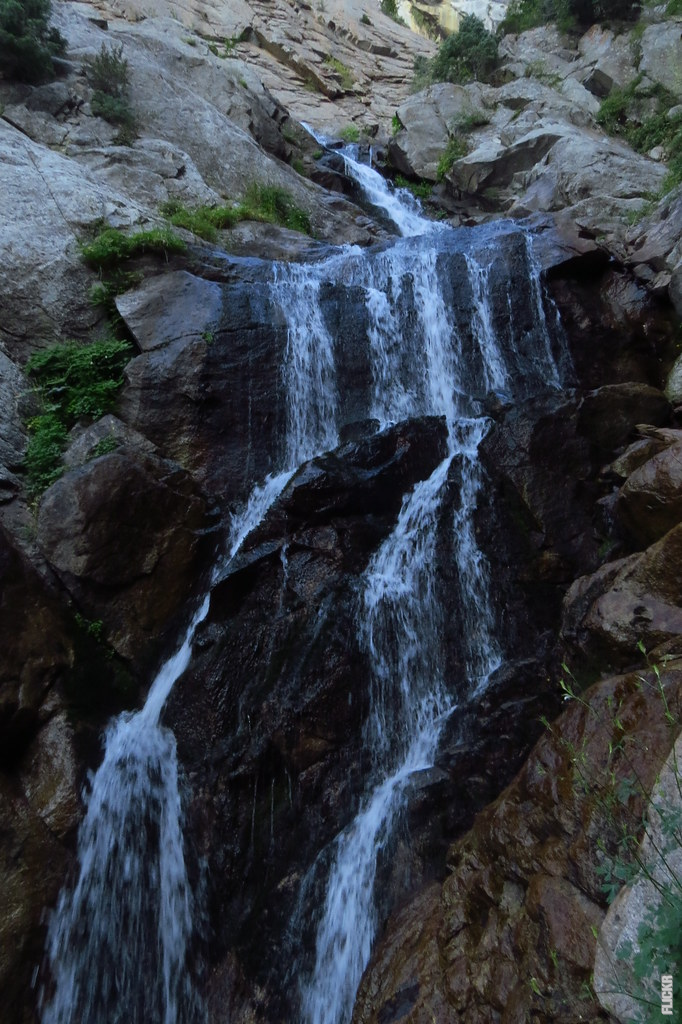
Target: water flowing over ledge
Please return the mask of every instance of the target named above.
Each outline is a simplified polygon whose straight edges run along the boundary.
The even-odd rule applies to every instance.
[[[348,1024],[361,975],[368,961],[377,925],[374,888],[378,855],[387,847],[403,811],[411,777],[433,765],[443,725],[462,702],[475,701],[502,660],[486,559],[477,545],[474,518],[483,477],[476,451],[488,428],[484,399],[496,391],[513,400],[560,384],[562,355],[549,328],[530,235],[506,222],[455,233],[422,217],[415,203],[346,153],[347,167],[373,203],[392,219],[401,238],[374,251],[338,250],[315,264],[273,264],[267,299],[286,324],[287,342],[280,373],[288,414],[273,473],[253,489],[243,509],[232,517],[226,548],[213,577],[218,578],[303,463],[338,444],[344,398],[338,375],[339,338],[333,335],[324,307],[327,282],[342,281],[363,309],[370,379],[367,416],[382,428],[412,417],[441,416],[447,425],[448,456],[406,496],[394,528],[367,565],[357,606],[357,631],[371,666],[371,702],[363,739],[372,761],[356,816],[332,843],[312,974],[300,963],[302,1024]],[[179,649],[160,671],[141,712],[119,716],[108,728],[103,763],[92,778],[78,846],[80,874],[73,889],[63,891],[50,923],[47,952],[53,979],[44,1000],[42,1024],[102,1024],[103,1020],[132,1024],[201,1024],[206,1012],[194,982],[193,945],[201,914],[186,871],[175,739],[158,721],[169,692],[190,663],[194,635],[210,609],[208,594],[191,620]],[[465,635],[463,678],[446,679],[435,544],[445,498],[456,476],[460,500],[450,524]],[[531,317],[517,324],[513,292],[499,242],[519,238],[528,274]],[[442,251],[460,254],[461,280],[452,281],[442,274]],[[506,303],[491,305],[491,289],[506,280]],[[462,310],[455,308],[454,291],[464,295]]]

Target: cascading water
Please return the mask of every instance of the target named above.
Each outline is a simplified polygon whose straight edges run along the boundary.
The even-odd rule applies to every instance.
[[[376,927],[374,887],[378,855],[390,839],[404,804],[410,776],[433,765],[443,724],[460,700],[476,699],[503,658],[496,637],[487,563],[475,540],[474,515],[482,481],[477,452],[490,423],[479,415],[469,395],[477,388],[448,311],[438,276],[436,231],[410,207],[393,218],[402,236],[432,235],[418,250],[400,243],[364,271],[366,276],[368,332],[374,377],[373,413],[383,424],[412,415],[437,414],[446,418],[449,440],[447,458],[405,498],[396,526],[367,566],[358,617],[359,632],[372,668],[371,708],[365,731],[366,748],[372,752],[373,765],[357,816],[335,840],[324,906],[317,933],[314,971],[300,989],[304,1024],[349,1024],[360,979],[369,959]],[[462,609],[465,679],[446,685],[436,578],[436,532],[452,464],[458,462],[460,473],[460,504],[452,523]],[[513,350],[504,354],[493,324],[489,300],[490,261],[471,250],[463,254],[472,296],[471,314],[485,391],[514,387]],[[391,214],[399,198],[384,185],[380,177],[348,156],[347,168],[367,190],[369,200]],[[416,347],[410,357],[397,326],[402,280],[411,277],[412,315],[417,318]],[[554,382],[558,376],[545,321],[538,281],[533,293],[544,351],[539,354],[537,371]]]
[[[104,759],[91,781],[78,841],[79,875],[73,890],[63,890],[49,924],[47,950],[51,974],[50,993],[43,997],[42,1024],[200,1024],[206,1016],[195,986],[189,961],[196,922],[195,901],[186,872],[175,738],[158,720],[170,691],[189,663],[194,635],[209,611],[210,590],[192,619],[178,651],[163,665],[140,712],[118,716],[106,730]],[[305,267],[275,265],[272,293],[288,322],[288,340],[283,374],[288,413],[282,469],[254,488],[243,510],[231,518],[226,557],[218,560],[211,583],[216,581],[302,462],[337,443],[335,382],[332,341],[319,314],[319,303],[311,299]]]
[[[73,891],[63,890],[49,925],[47,948],[55,990],[43,1008],[42,1024],[129,1024],[150,1021],[172,1024],[201,1022],[204,1013],[187,964],[194,925],[194,899],[188,880],[184,857],[175,739],[158,721],[169,691],[189,663],[193,636],[208,612],[209,600],[207,596],[191,621],[179,650],[163,665],[152,686],[145,706],[139,713],[122,715],[111,723],[106,733],[104,760],[92,780],[78,842],[80,874]]]
[[[478,400],[490,390],[523,391],[559,383],[560,376],[545,315],[540,280],[528,238],[524,236],[533,318],[522,332],[513,322],[511,292],[506,327],[490,304],[490,284],[499,239],[520,233],[518,226],[499,224],[475,233],[457,233],[424,219],[411,196],[390,189],[376,173],[345,152],[347,168],[373,203],[391,218],[402,238],[373,253],[347,248],[314,265],[274,264],[269,299],[288,329],[281,381],[287,398],[286,430],[274,473],[254,488],[242,511],[231,519],[226,553],[214,572],[215,581],[303,462],[337,444],[341,403],[334,343],[323,309],[323,283],[341,280],[363,300],[371,382],[366,414],[385,426],[413,416],[443,415],[448,429],[448,454],[434,472],[406,495],[394,529],[375,554],[365,572],[358,612],[359,637],[372,662],[371,707],[364,734],[373,764],[356,818],[334,841],[324,907],[317,932],[315,968],[300,990],[304,1024],[347,1024],[375,933],[374,885],[378,853],[389,842],[403,809],[411,776],[434,763],[443,724],[459,702],[475,699],[502,660],[491,603],[487,563],[475,540],[474,515],[482,480],[476,452],[489,426]],[[208,594],[190,623],[179,649],[159,672],[141,712],[119,716],[107,729],[103,763],[92,778],[78,842],[79,875],[73,888],[63,891],[49,925],[47,951],[52,981],[43,1000],[42,1024],[201,1024],[206,1015],[192,980],[192,945],[198,912],[184,861],[181,806],[174,736],[159,722],[165,699],[189,662],[194,635],[210,608]],[[458,567],[465,679],[446,680],[437,578],[436,529],[455,481],[460,498],[452,523],[452,546]],[[462,276],[456,287],[469,296],[465,323],[446,293],[439,259],[458,257]]]

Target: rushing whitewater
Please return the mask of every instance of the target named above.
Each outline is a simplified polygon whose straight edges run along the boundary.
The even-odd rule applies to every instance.
[[[374,378],[373,414],[384,424],[412,415],[444,415],[449,432],[449,456],[405,498],[396,527],[368,564],[357,626],[372,667],[371,709],[365,729],[366,748],[372,752],[373,767],[357,816],[335,841],[324,906],[317,932],[313,975],[302,984],[301,1002],[304,1024],[349,1024],[360,979],[369,959],[376,930],[374,886],[378,857],[389,842],[403,808],[410,777],[433,765],[443,724],[459,702],[477,698],[501,663],[487,563],[475,540],[474,515],[482,482],[477,449],[489,426],[470,396],[482,386],[484,391],[513,390],[518,371],[514,341],[505,353],[493,323],[490,302],[490,278],[494,257],[494,243],[463,254],[472,299],[471,314],[480,372],[476,382],[471,361],[464,358],[457,328],[449,316],[438,273],[436,230],[373,173],[347,153],[347,169],[365,189],[369,200],[391,216],[403,237],[421,236],[418,250],[399,243],[371,267],[365,267],[370,346]],[[452,523],[462,611],[465,679],[445,680],[442,629],[436,583],[437,558],[435,548],[438,522],[453,462],[460,469],[460,501]],[[559,377],[547,328],[538,281],[532,292],[540,345],[535,371],[557,385]],[[410,351],[398,312],[403,281],[409,272],[411,283],[411,311],[418,324]]]
[[[541,282],[530,239],[517,225],[501,223],[474,231],[455,232],[426,220],[411,196],[393,188],[346,151],[346,168],[399,234],[392,244],[366,251],[348,246],[313,264],[273,264],[268,296],[273,315],[288,328],[280,382],[286,398],[286,426],[269,476],[254,487],[242,510],[231,517],[225,549],[213,573],[216,582],[302,463],[338,444],[344,397],[339,381],[339,348],[346,341],[329,327],[328,283],[350,288],[366,341],[369,371],[365,415],[384,427],[410,417],[441,415],[447,426],[448,452],[434,472],[405,496],[395,527],[368,563],[358,600],[357,633],[371,663],[371,705],[363,736],[372,762],[357,815],[310,871],[328,865],[324,904],[316,929],[315,965],[300,984],[301,1024],[347,1024],[376,931],[374,891],[379,855],[390,843],[405,806],[412,776],[434,764],[443,725],[460,704],[476,699],[502,661],[487,562],[476,542],[474,519],[483,481],[477,450],[490,425],[482,410],[490,391],[518,397],[561,383],[562,366],[544,309]],[[207,1016],[195,984],[194,946],[203,911],[189,881],[182,832],[182,810],[175,739],[159,722],[166,698],[190,662],[194,635],[209,611],[210,593],[195,613],[176,653],[160,670],[142,710],[117,717],[106,730],[103,762],[91,779],[78,840],[78,878],[61,894],[48,928],[47,955],[50,970],[42,1003],[42,1024],[203,1024]],[[446,509],[456,565],[462,624],[462,679],[447,678],[438,579],[437,535]],[[506,309],[491,301],[493,283],[505,279],[500,242],[513,239],[528,272],[531,317],[518,324],[511,284],[506,283]],[[443,273],[443,266],[459,268],[456,275]]]

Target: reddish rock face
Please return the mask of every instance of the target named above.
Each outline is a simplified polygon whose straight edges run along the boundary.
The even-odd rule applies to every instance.
[[[645,806],[645,798],[676,736],[666,717],[655,674],[646,670],[602,681],[574,701],[541,738],[517,777],[495,802],[478,815],[471,830],[449,849],[447,879],[440,890],[429,888],[391,920],[362,983],[353,1019],[354,1024],[421,1024],[465,1022],[512,1024],[609,1020],[589,993],[597,930],[605,912],[604,878],[609,879],[611,858],[628,855],[618,850],[623,827],[636,830]],[[662,688],[677,720],[682,710],[682,666],[678,661],[661,670]]]

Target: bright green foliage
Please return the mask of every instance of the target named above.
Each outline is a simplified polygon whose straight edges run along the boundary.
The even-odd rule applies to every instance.
[[[397,114],[393,114],[392,119],[392,134],[395,135],[401,130],[402,130],[403,126]]]
[[[244,213],[239,219],[251,219],[274,223],[292,230],[311,235],[311,226],[308,214],[296,205],[288,192],[284,189],[278,187],[253,184],[247,192],[244,200],[239,208]]]
[[[357,125],[353,124],[349,124],[340,131],[340,137],[345,141],[351,143],[358,143],[360,136],[360,131]]]
[[[466,155],[468,151],[468,145],[465,139],[458,135],[450,136],[447,146],[440,159],[437,166],[437,177],[440,182],[443,178],[457,160]]]
[[[67,429],[56,413],[50,412],[35,417],[28,421],[29,441],[24,462],[28,478],[28,490],[31,495],[37,496],[55,481],[62,473],[61,457],[67,442]]]
[[[490,124],[490,117],[482,111],[474,111],[469,114],[462,115],[453,123],[452,127],[456,128],[458,132],[465,133],[472,131],[477,128]]]
[[[487,81],[498,65],[498,42],[496,37],[486,29],[484,23],[474,15],[463,15],[458,32],[447,37],[440,45],[435,57],[429,60],[422,56],[415,57],[413,88],[419,90],[434,82],[446,81],[460,84],[468,82],[473,79]]]
[[[399,188],[407,188],[418,199],[425,200],[431,197],[433,187],[431,183],[427,181],[411,181],[399,175],[395,176],[395,185]]]
[[[312,233],[308,215],[296,205],[287,191],[277,187],[253,184],[242,201],[236,205],[214,207],[202,206],[192,209],[185,207],[177,200],[168,201],[160,209],[174,226],[183,228],[209,241],[215,241],[219,230],[229,229],[242,220],[253,220],[273,223],[308,234]]]
[[[0,71],[5,78],[32,83],[48,80],[55,76],[51,57],[64,53],[66,42],[57,29],[47,27],[51,6],[50,0],[0,0]]]
[[[623,136],[637,152],[646,153],[655,147],[662,147],[669,169],[662,188],[664,194],[682,182],[682,113],[671,118],[668,113],[670,108],[676,104],[675,98],[658,84],[645,89],[640,88],[640,76],[623,89],[614,89],[602,103],[596,120],[609,134]],[[656,101],[656,111],[651,113],[651,99]]]
[[[127,235],[115,228],[105,228],[89,243],[83,245],[81,249],[82,258],[89,265],[100,270],[107,269],[138,256],[149,253],[161,255],[166,259],[170,253],[183,254],[186,250],[186,244],[182,239],[167,228],[157,228],[131,235]]]
[[[474,15],[464,15],[461,20],[458,32],[447,37],[441,44],[431,63],[432,80],[459,83],[464,83],[474,79],[485,81],[496,67],[498,60],[498,43],[494,35],[486,29],[482,21]]]
[[[324,63],[333,69],[340,77],[342,86],[346,91],[350,91],[355,83],[355,79],[350,68],[335,57],[329,55],[325,58]]]
[[[123,382],[123,369],[131,354],[131,347],[128,342],[112,339],[83,345],[73,342],[54,346],[33,356],[25,368],[34,385],[42,406],[42,412],[27,423],[30,436],[25,463],[27,471],[29,491],[36,496],[62,474],[61,456],[66,445],[68,430],[79,420],[84,418],[97,419],[113,407],[117,393]]]
[[[103,438],[94,446],[90,455],[91,460],[111,453],[120,447],[120,443],[114,436],[109,436]]]
[[[669,1],[666,7],[666,15],[670,17],[682,15],[682,0],[669,0]]]

